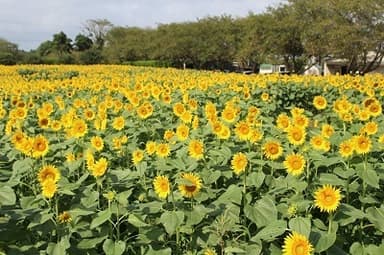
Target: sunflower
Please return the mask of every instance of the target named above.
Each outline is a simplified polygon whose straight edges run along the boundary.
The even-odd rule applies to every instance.
[[[239,121],[235,126],[235,133],[240,140],[248,140],[251,134],[251,129],[248,123],[244,121]]]
[[[72,136],[77,138],[82,137],[87,133],[88,129],[87,125],[84,120],[81,119],[77,119],[73,121],[71,129],[71,132],[70,132]]]
[[[294,125],[298,127],[300,127],[304,129],[307,127],[308,127],[309,123],[309,119],[305,116],[301,114],[293,116],[292,123]]]
[[[352,155],[353,155],[354,149],[354,144],[352,140],[348,140],[341,142],[339,146],[339,153],[340,153],[342,157],[346,158]]]
[[[380,116],[382,112],[382,108],[380,102],[376,102],[371,104],[370,104],[368,108],[368,110],[370,114],[370,116],[376,117]]]
[[[91,143],[93,147],[94,148],[98,151],[101,151],[103,149],[104,145],[103,139],[99,136],[93,136],[91,139]]]
[[[220,132],[216,134],[218,135],[217,136],[221,139],[225,140],[227,139],[231,136],[231,132],[229,127],[223,124],[221,126]]]
[[[268,101],[270,97],[268,93],[264,92],[261,94],[261,100],[264,102]]]
[[[202,181],[200,177],[196,174],[192,173],[182,173],[181,176],[181,182],[178,187],[179,190],[184,197],[192,198],[196,196],[199,192],[202,186]]]
[[[48,180],[52,180],[55,183],[57,183],[60,178],[60,172],[55,166],[51,165],[46,165],[41,168],[38,174],[38,181],[42,184]]]
[[[283,163],[288,173],[289,173],[295,176],[299,175],[302,173],[303,173],[306,162],[304,156],[294,153],[289,155],[288,155]]]
[[[310,142],[312,146],[315,150],[326,150],[327,141],[324,139],[322,135],[317,135],[313,137],[312,137],[310,141]]]
[[[168,157],[170,153],[170,148],[168,144],[164,143],[161,143],[157,145],[156,150],[156,155],[162,158]]]
[[[326,212],[330,213],[335,211],[339,205],[341,198],[340,189],[337,189],[331,185],[323,185],[322,187],[317,189],[314,194],[315,206],[319,208],[321,212]]]
[[[243,172],[244,172],[248,163],[248,160],[245,154],[241,152],[239,152],[234,155],[231,161],[231,167],[235,173],[235,174],[239,175]]]
[[[172,139],[174,137],[175,133],[173,130],[167,130],[165,131],[163,136],[164,140],[168,141]]]
[[[156,142],[152,141],[147,141],[145,149],[148,155],[151,155],[155,153],[156,152],[156,148],[157,146]]]
[[[202,142],[198,140],[191,140],[188,147],[188,151],[190,156],[191,157],[197,160],[203,158],[204,150],[204,146]]]
[[[62,127],[61,122],[57,120],[53,120],[50,124],[51,129],[56,132],[60,130]]]
[[[192,122],[192,129],[195,130],[199,127],[199,117],[198,116],[194,116]]]
[[[114,118],[112,125],[113,128],[118,131],[122,130],[124,128],[125,122],[124,118],[121,116]]]
[[[99,177],[104,175],[107,169],[108,163],[107,159],[103,157],[98,160],[99,161],[94,162],[94,163],[90,168],[92,175],[96,177]]]
[[[42,135],[38,135],[33,139],[32,148],[32,156],[36,158],[45,156],[48,152],[49,148],[48,140]]]
[[[173,108],[173,112],[176,116],[180,117],[186,110],[184,106],[181,102],[178,102],[174,104]]]
[[[179,125],[176,129],[176,133],[177,137],[180,141],[184,141],[188,138],[189,134],[189,127],[183,124]]]
[[[289,142],[294,145],[300,145],[304,143],[305,142],[306,134],[305,129],[302,128],[297,126],[292,126],[288,128],[288,132],[287,134]]]
[[[284,130],[286,130],[290,125],[290,118],[284,113],[280,113],[282,114],[279,114],[276,120],[276,125],[279,129]]]
[[[318,110],[322,110],[326,108],[327,106],[327,99],[326,101],[325,97],[321,96],[315,96],[313,100],[313,104],[316,109]]]
[[[164,176],[156,176],[154,180],[153,179],[153,184],[155,192],[159,197],[160,198],[165,199],[170,193],[170,183],[168,177]]]
[[[66,161],[68,162],[72,162],[76,160],[76,158],[75,154],[72,153],[72,152],[68,152],[70,153],[67,153],[65,157],[66,157]]]
[[[280,143],[281,142],[273,141],[271,141],[264,143],[263,146],[262,145],[263,153],[268,159],[275,160],[279,158],[282,154],[283,153],[283,149]]]
[[[132,163],[133,161],[134,165],[138,165],[138,163],[142,161],[144,157],[144,152],[142,150],[138,149],[132,152]]]
[[[292,232],[291,234],[286,237],[285,236],[284,243],[282,252],[282,255],[309,255],[311,254],[313,250],[313,246],[305,236],[300,234],[296,232]]]
[[[95,114],[93,110],[91,109],[87,109],[84,111],[84,115],[85,119],[89,121],[94,119],[95,118]]]
[[[377,133],[378,129],[378,124],[376,122],[372,121],[371,121],[367,123],[366,123],[363,129],[364,129],[364,132],[368,135],[372,135]]]
[[[356,153],[360,154],[364,154],[369,152],[371,149],[372,143],[369,137],[367,137],[363,135],[358,135],[360,136],[356,136],[353,138],[354,142],[354,147],[356,151]]]
[[[210,248],[206,248],[204,251],[203,255],[217,255],[216,251],[215,250],[215,249]]]
[[[333,134],[334,133],[334,129],[332,125],[328,124],[323,124],[322,127],[321,132],[322,136],[326,138],[330,138]]]
[[[49,199],[53,197],[57,190],[57,185],[55,181],[51,179],[47,179],[44,183],[40,184],[42,185],[42,194],[44,197]]]
[[[189,111],[185,111],[180,117],[181,120],[185,123],[190,123],[192,122],[192,118],[193,116],[191,112]]]
[[[60,214],[59,213],[58,219],[59,223],[70,223],[72,220],[72,218],[69,212],[65,211],[63,212]]]
[[[235,120],[237,116],[237,112],[235,108],[231,107],[225,107],[221,114],[222,119],[226,122],[229,123],[233,123]]]
[[[377,143],[384,144],[384,134],[380,136],[379,136],[378,141],[379,142]]]

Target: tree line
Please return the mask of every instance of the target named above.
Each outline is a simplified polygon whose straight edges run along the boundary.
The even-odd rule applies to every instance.
[[[256,72],[261,63],[285,64],[290,72],[303,73],[310,65],[321,64],[329,58],[344,59],[347,72],[368,72],[377,68],[384,56],[384,0],[370,0],[289,0],[275,7],[270,7],[264,12],[260,14],[249,13],[246,17],[235,18],[228,15],[200,18],[193,22],[161,24],[154,28],[146,28],[123,26],[116,26],[104,19],[88,20],[84,26],[84,31],[71,40],[63,31],[53,35],[52,39],[41,43],[36,49],[27,52],[19,51],[17,45],[2,39],[0,41],[0,64],[29,63],[65,63],[94,64],[98,63],[131,64],[137,63],[201,69],[228,70],[233,67],[233,61]]]

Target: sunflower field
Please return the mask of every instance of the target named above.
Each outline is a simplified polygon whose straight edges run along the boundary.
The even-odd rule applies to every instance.
[[[384,119],[383,115],[384,75],[314,77],[310,76],[247,75],[184,70],[123,66],[28,66],[0,67],[0,254],[97,255],[144,254],[148,255],[185,254],[212,254],[285,255],[328,254],[377,255],[384,254],[383,236],[384,232]]]

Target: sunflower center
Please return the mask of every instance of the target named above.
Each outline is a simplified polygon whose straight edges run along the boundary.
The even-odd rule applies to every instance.
[[[40,151],[44,151],[46,149],[46,145],[42,142],[38,142],[37,145],[37,149]]]
[[[325,200],[328,204],[329,203],[333,201],[333,199],[332,195],[328,194],[326,194],[325,196]]]
[[[270,151],[271,154],[277,154],[278,150],[276,146],[271,146],[269,151]]]
[[[299,244],[299,245],[295,247],[295,252],[294,254],[300,255],[304,254],[305,250],[305,249],[302,244]]]
[[[192,193],[196,190],[196,186],[194,185],[185,185],[185,189],[187,192],[191,192]]]
[[[296,170],[301,168],[301,164],[299,160],[295,159],[294,161],[293,159],[292,165],[295,170],[296,168]]]
[[[295,140],[299,140],[303,137],[302,136],[300,132],[297,132],[293,133],[293,137]]]

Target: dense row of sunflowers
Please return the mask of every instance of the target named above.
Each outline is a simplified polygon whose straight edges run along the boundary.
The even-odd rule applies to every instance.
[[[325,254],[383,254],[384,212],[382,191],[384,176],[384,135],[382,105],[384,90],[384,77],[379,75],[314,77],[292,76],[260,76],[117,66],[17,66],[0,68],[0,127],[1,131],[0,164],[0,253],[11,254],[152,254],[282,254],[286,255]],[[77,72],[77,76],[68,78],[68,72]]]

